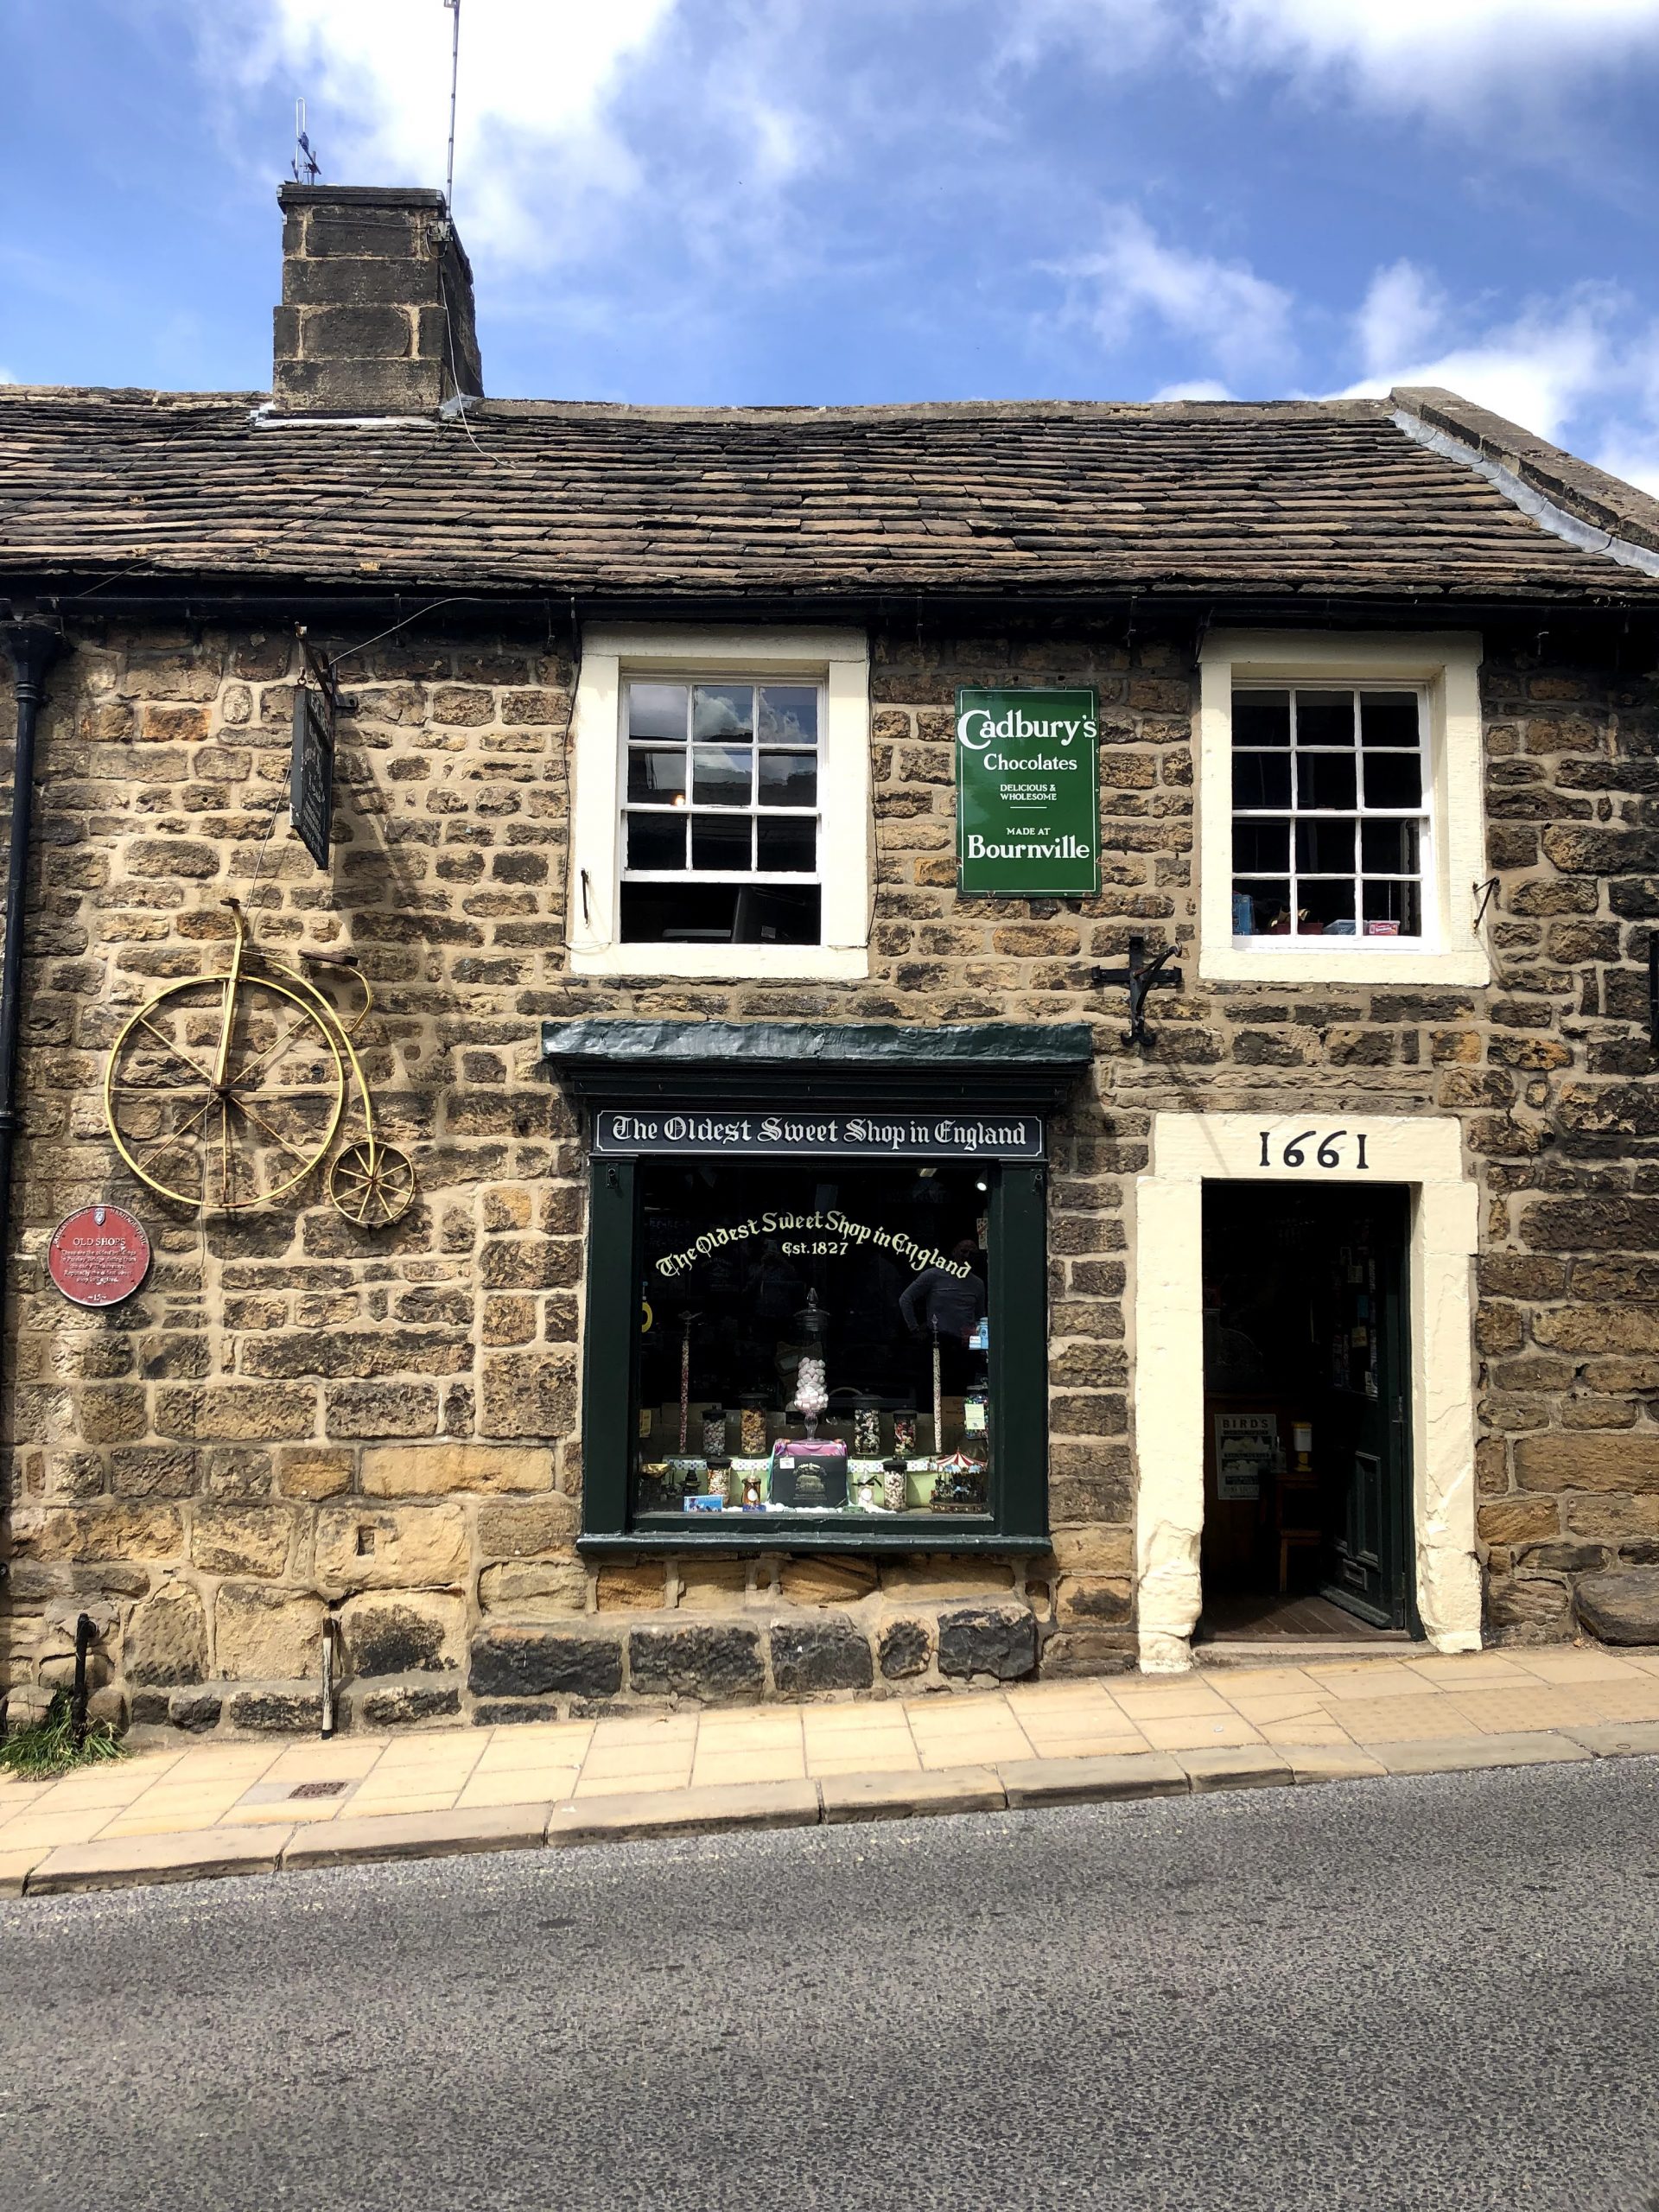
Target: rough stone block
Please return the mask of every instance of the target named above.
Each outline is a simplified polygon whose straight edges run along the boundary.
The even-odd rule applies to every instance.
[[[219,1588],[215,1603],[215,1673],[227,1679],[259,1681],[308,1679],[318,1675],[324,1607],[312,1596],[286,1592],[259,1584],[226,1583]]]
[[[1574,1605],[1580,1624],[1605,1643],[1624,1645],[1659,1645],[1659,1567],[1635,1566],[1586,1576],[1575,1586]]]
[[[649,1696],[683,1696],[709,1701],[760,1697],[765,1689],[759,1635],[753,1628],[723,1627],[633,1628],[628,1637],[630,1686],[637,1693]]]
[[[848,1604],[866,1597],[877,1586],[877,1570],[872,1561],[848,1558],[806,1557],[785,1560],[779,1576],[780,1594],[789,1602],[798,1605]]]
[[[315,1733],[319,1727],[321,1709],[320,1691],[308,1694],[256,1690],[238,1693],[231,1699],[229,1717],[232,1726],[257,1733]]]
[[[774,1624],[770,1633],[770,1652],[774,1685],[780,1693],[791,1695],[818,1691],[869,1688],[874,1677],[868,1641],[852,1621],[833,1618]]]
[[[459,1669],[465,1652],[466,1608],[461,1597],[429,1592],[364,1594],[347,1599],[339,1614],[346,1671],[353,1676],[366,1677]]]
[[[402,1684],[372,1689],[362,1694],[356,1701],[354,1711],[357,1722],[368,1728],[420,1726],[459,1716],[461,1707],[460,1688]]]
[[[222,1713],[222,1699],[218,1693],[203,1689],[175,1691],[167,1701],[167,1720],[173,1726],[191,1733],[207,1733],[218,1727]]]
[[[454,1585],[465,1579],[468,1555],[465,1521],[461,1507],[451,1503],[406,1507],[325,1507],[319,1512],[315,1537],[315,1569],[320,1586],[331,1596],[355,1590]]]
[[[569,1546],[577,1531],[580,1516],[575,1500],[563,1495],[550,1495],[532,1503],[480,1507],[476,1521],[480,1554],[487,1559],[534,1558],[549,1554],[569,1555]]]
[[[194,1565],[212,1573],[276,1576],[284,1571],[294,1532],[293,1515],[282,1507],[240,1507],[203,1504],[195,1509],[191,1534],[190,1555]]]
[[[625,1561],[601,1565],[596,1578],[596,1605],[599,1611],[661,1610],[668,1601],[664,1563],[658,1561]]]
[[[480,1576],[479,1592],[480,1609],[486,1614],[506,1614],[523,1621],[537,1621],[585,1612],[590,1578],[588,1571],[578,1559],[562,1561],[511,1563],[486,1567]]]
[[[1649,1433],[1539,1433],[1517,1438],[1512,1448],[1516,1480],[1524,1491],[1659,1493],[1659,1434]]]
[[[190,1584],[167,1583],[137,1608],[127,1626],[124,1646],[124,1673],[130,1684],[150,1686],[198,1684],[206,1678],[207,1656],[207,1618],[200,1594]]]
[[[365,1495],[382,1497],[444,1496],[458,1492],[492,1494],[545,1491],[552,1486],[552,1455],[547,1449],[436,1441],[416,1446],[371,1445],[362,1452],[361,1488]]]
[[[967,1607],[940,1614],[938,1627],[938,1662],[941,1673],[960,1679],[986,1674],[1001,1680],[1018,1680],[1033,1673],[1036,1664],[1036,1628],[1032,1614],[1024,1606]]]
[[[536,1627],[497,1625],[480,1632],[473,1640],[468,1684],[474,1696],[533,1697],[560,1694],[597,1699],[617,1695],[622,1683],[622,1653],[616,1638],[596,1634],[560,1633]]]
[[[353,1471],[353,1454],[351,1450],[335,1447],[301,1447],[282,1452],[276,1482],[283,1497],[317,1502],[338,1495],[350,1487]]]
[[[882,1630],[879,1649],[879,1663],[882,1675],[888,1680],[906,1679],[925,1672],[932,1647],[927,1625],[917,1620],[900,1619],[889,1622]]]

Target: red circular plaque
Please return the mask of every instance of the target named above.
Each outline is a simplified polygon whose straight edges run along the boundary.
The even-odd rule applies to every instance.
[[[150,1265],[151,1248],[146,1230],[136,1218],[118,1205],[105,1203],[82,1208],[62,1220],[54,1232],[48,1253],[48,1269],[54,1282],[65,1297],[81,1306],[101,1308],[116,1305],[135,1294],[142,1285]]]

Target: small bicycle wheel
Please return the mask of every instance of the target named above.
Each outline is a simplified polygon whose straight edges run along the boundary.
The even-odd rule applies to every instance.
[[[406,1213],[415,1196],[416,1180],[412,1162],[399,1148],[384,1143],[355,1141],[344,1147],[329,1170],[329,1196],[339,1211],[357,1227],[372,1229],[391,1225]]]
[[[345,1055],[327,1024],[297,992],[270,979],[244,970],[231,988],[228,976],[202,977],[169,986],[127,1019],[111,1049],[105,1084],[105,1119],[118,1150],[132,1173],[159,1196],[194,1210],[232,1213],[275,1202],[293,1191],[324,1160],[337,1133],[346,1102]]]

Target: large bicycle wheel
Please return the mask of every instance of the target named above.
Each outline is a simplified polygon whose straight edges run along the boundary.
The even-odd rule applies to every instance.
[[[296,990],[245,969],[236,978],[205,977],[171,985],[128,1019],[111,1048],[105,1079],[106,1120],[115,1145],[132,1173],[159,1195],[193,1210],[233,1213],[274,1202],[293,1192],[321,1165],[340,1126],[347,1088],[344,1053],[329,1026]]]

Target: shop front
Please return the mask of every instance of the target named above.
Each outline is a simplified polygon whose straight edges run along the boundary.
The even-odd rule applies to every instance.
[[[1050,1121],[1090,1061],[1087,1029],[1002,1025],[936,1030],[588,1020],[547,1027],[543,1052],[556,1082],[584,1108],[591,1182],[583,1362],[583,1553],[594,1556],[692,1550],[1039,1554],[1047,1548],[1046,1189]]]

